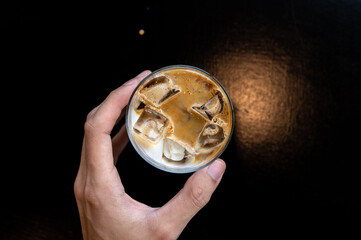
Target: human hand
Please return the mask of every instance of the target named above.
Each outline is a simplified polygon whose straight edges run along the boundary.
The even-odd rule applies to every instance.
[[[168,202],[163,206],[159,208],[150,207],[131,198],[125,191],[115,165],[118,158],[128,141],[125,125],[112,139],[110,134],[117,121],[121,116],[122,110],[126,106],[133,91],[139,82],[146,76],[152,72],[145,71],[110,93],[102,103],[88,114],[84,127],[84,136],[79,170],[74,185],[74,190],[79,212],[83,235],[83,239],[176,239],[194,215],[208,203],[212,194],[218,185],[226,168],[225,162],[219,159],[210,165],[194,173],[187,181],[182,189]]]

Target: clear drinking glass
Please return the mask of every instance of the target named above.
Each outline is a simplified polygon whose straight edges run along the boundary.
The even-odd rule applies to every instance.
[[[186,173],[196,171],[205,167],[218,158],[226,148],[232,136],[234,125],[234,112],[230,97],[219,81],[210,74],[203,70],[192,66],[184,65],[172,65],[156,70],[142,80],[131,95],[126,112],[126,127],[130,141],[140,156],[150,164],[162,170],[174,173]]]

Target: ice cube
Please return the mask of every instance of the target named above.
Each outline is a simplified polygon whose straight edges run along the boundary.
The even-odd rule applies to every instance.
[[[140,90],[140,94],[155,107],[158,107],[165,101],[179,92],[181,91],[172,86],[173,85],[170,79],[166,76],[160,76],[151,80]]]
[[[164,140],[163,147],[163,154],[167,159],[175,161],[180,161],[184,159],[186,150],[185,149],[185,148],[175,141],[174,141],[169,138],[165,138]]]
[[[198,139],[197,146],[198,144],[198,150],[202,151],[207,150],[211,150],[215,147],[222,143],[225,138],[224,131],[222,127],[218,125],[214,124],[207,124],[203,129]]]
[[[191,107],[205,118],[211,120],[213,119],[213,117],[222,112],[223,108],[223,100],[222,95],[218,90],[216,94],[216,95],[209,100],[208,102],[204,104],[200,107]]]
[[[169,122],[167,118],[159,113],[148,107],[145,107],[144,111],[142,113],[136,123],[135,123],[133,128],[136,133],[140,135],[154,143],[157,143],[163,136],[167,127],[168,127]]]

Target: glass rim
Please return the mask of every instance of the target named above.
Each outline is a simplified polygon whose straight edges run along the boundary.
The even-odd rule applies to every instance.
[[[189,65],[183,65],[179,64],[177,65],[171,65],[157,69],[148,75],[142,80],[139,83],[133,91],[126,107],[125,118],[125,122],[127,134],[130,141],[133,147],[140,156],[148,163],[154,167],[166,172],[182,174],[183,173],[190,173],[195,172],[202,169],[206,167],[212,163],[217,159],[218,159],[228,146],[230,142],[233,135],[234,128],[235,122],[234,108],[230,97],[228,93],[222,84],[211,74],[202,69]],[[231,108],[232,116],[232,124],[230,133],[226,143],[216,156],[210,161],[203,165],[197,167],[193,169],[176,170],[168,169],[148,159],[144,155],[138,148],[139,147],[135,144],[128,125],[128,117],[129,107],[134,96],[134,95],[140,86],[151,77],[157,73],[169,69],[173,68],[186,68],[195,70],[200,72],[208,76],[218,84],[226,95]]]

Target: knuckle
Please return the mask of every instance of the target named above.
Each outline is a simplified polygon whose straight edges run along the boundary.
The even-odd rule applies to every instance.
[[[88,131],[92,132],[95,128],[95,120],[94,116],[96,111],[97,111],[98,107],[97,107],[92,110],[92,111],[87,114],[86,120],[84,126],[85,133],[86,132],[90,132]]]
[[[79,178],[79,176],[77,176],[74,182],[74,192],[75,196],[79,196],[81,192],[81,184]]]
[[[172,230],[165,226],[160,226],[162,227],[158,227],[155,234],[154,233],[153,237],[154,235],[156,239],[172,240],[177,238],[173,236],[172,235],[173,230],[172,232]]]
[[[100,200],[96,192],[93,188],[88,185],[85,185],[84,189],[83,198],[85,199],[83,199],[86,203],[87,204],[92,206],[93,207],[99,206],[100,204]]]
[[[87,120],[91,119],[93,116],[97,108],[97,107],[93,109],[87,114],[86,119]]]
[[[99,108],[100,106],[99,104],[98,106],[94,108],[88,113],[86,118],[87,120],[92,118],[95,114]]]
[[[115,90],[112,90],[109,94],[107,98],[111,98],[118,95],[119,93],[120,92],[116,90],[118,89],[113,89]]]
[[[87,120],[91,119],[91,118],[93,115],[94,110],[93,110],[87,114],[86,119]]]
[[[117,97],[118,92],[116,90],[112,90],[106,98],[106,100],[113,99],[116,97]]]
[[[82,194],[81,184],[79,179],[77,178],[74,183],[74,193],[76,200],[81,200]]]
[[[196,185],[191,187],[190,196],[191,194],[191,200],[195,207],[199,209],[203,208],[209,201],[210,200],[210,196],[208,196],[205,190],[202,186],[198,185]]]
[[[149,233],[154,237],[150,239],[162,239],[166,240],[177,239],[177,235],[176,237],[174,234],[176,232],[172,223],[168,221],[168,222],[163,221],[158,214],[156,217],[148,219],[148,220],[147,224]]]
[[[90,133],[94,132],[95,128],[94,124],[94,120],[91,118],[89,119],[87,119],[84,125],[84,132],[86,133]]]

